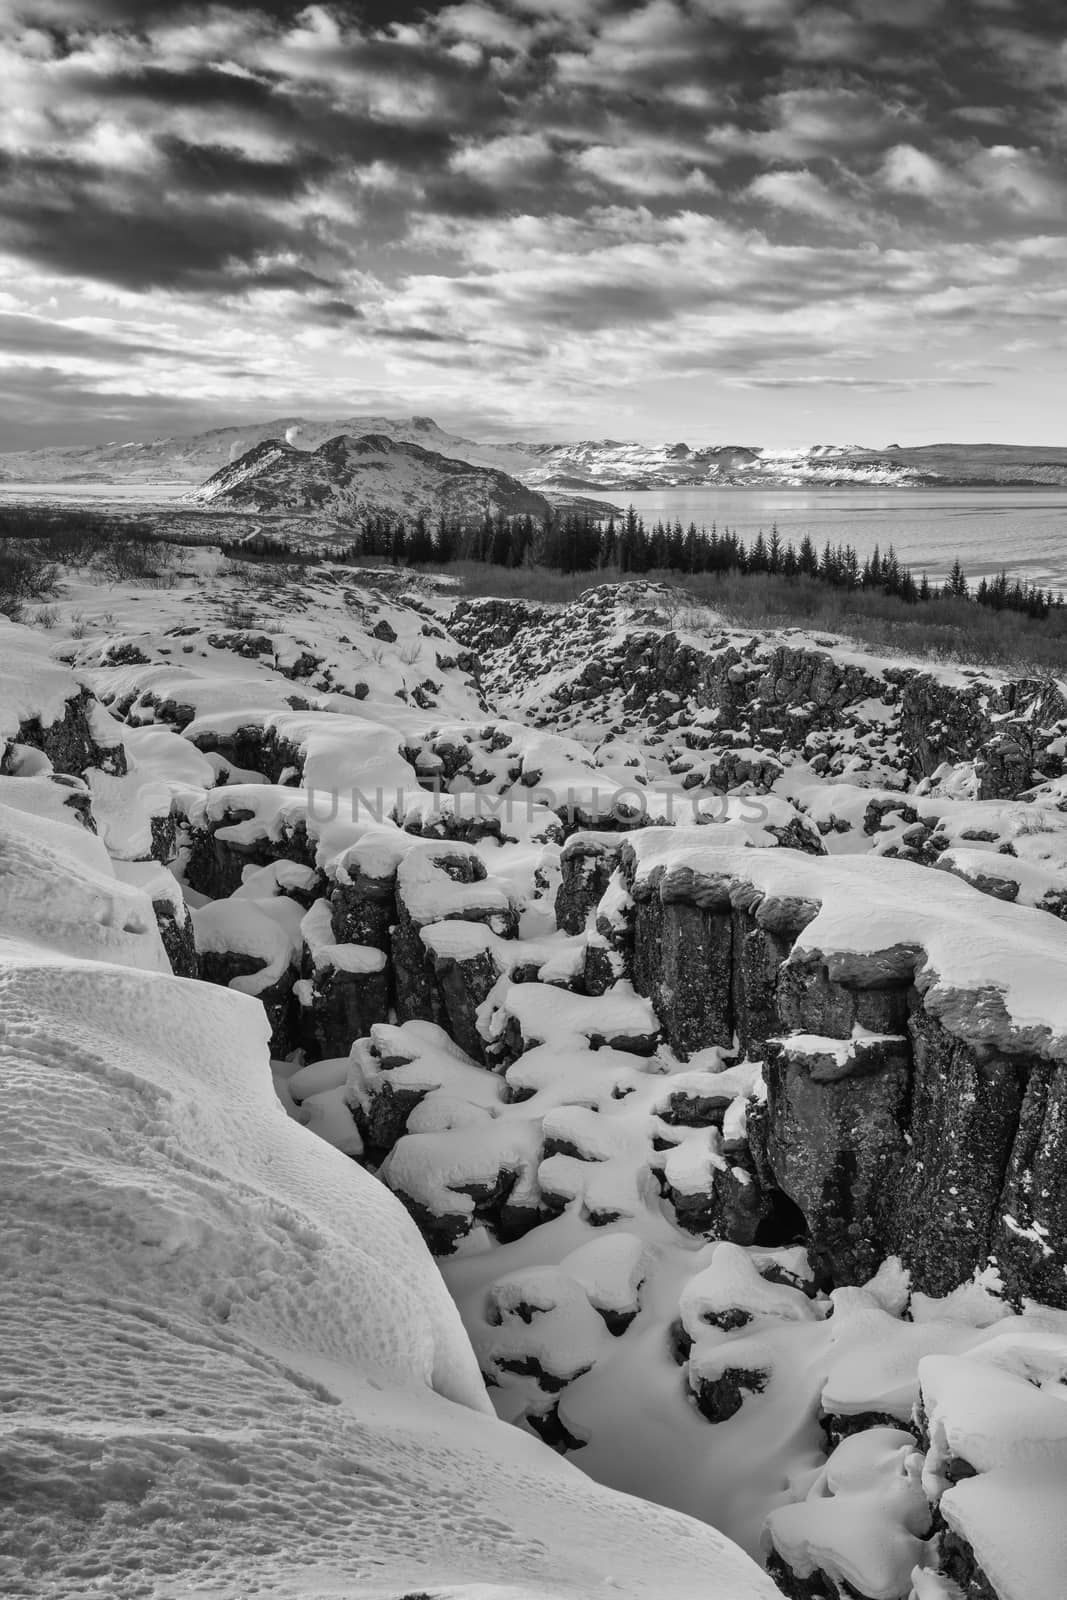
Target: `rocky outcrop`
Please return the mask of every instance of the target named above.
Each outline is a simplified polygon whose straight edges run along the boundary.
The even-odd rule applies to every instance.
[[[941,681],[929,673],[901,674],[900,724],[903,742],[918,776],[931,775],[942,762],[976,761],[979,799],[1000,799],[1018,796],[1042,778],[1058,776],[1063,770],[1063,757],[1050,748],[1067,718],[1067,701],[1055,680],[1025,679],[999,681],[974,672],[964,684]]]
[[[188,856],[184,875],[190,887],[214,900],[228,897],[241,887],[247,869],[265,867],[283,859],[313,869],[316,849],[308,834],[306,814],[303,807],[290,815],[281,815],[275,828],[260,824],[257,804],[263,793],[257,787],[234,786],[213,793],[211,807],[200,807],[187,823]]]
[[[354,942],[337,942],[333,936],[334,909],[329,900],[319,898],[300,922],[303,949],[302,982],[298,991],[302,1010],[300,1035],[315,1058],[346,1057],[354,1041],[369,1034],[375,1024],[388,1020],[391,994],[390,976],[385,952],[375,946]]]
[[[489,692],[508,693],[513,682],[524,683],[530,719],[541,725],[557,725],[578,714],[612,723],[622,707],[622,726],[665,736],[677,728],[689,749],[714,749],[710,760],[690,763],[693,782],[766,787],[776,779],[775,758],[791,752],[802,753],[818,773],[870,772],[879,765],[899,782],[931,775],[943,762],[976,761],[980,798],[1012,797],[1063,771],[1062,736],[1067,727],[1067,703],[1056,680],[1011,680],[970,668],[940,675],[862,656],[833,641],[790,644],[773,637],[746,635],[704,612],[698,620],[699,643],[683,630],[695,604],[685,592],[647,583],[593,588],[563,612],[546,617],[541,608],[527,607],[520,624],[517,602],[466,601],[449,618],[452,634],[483,656],[482,681]]]
[[[474,1000],[453,958],[432,952],[422,938],[423,930],[442,921],[480,922],[499,937],[514,938],[517,922],[510,896],[502,884],[490,879],[482,859],[472,847],[456,843],[428,842],[415,845],[405,856],[397,872],[397,920],[390,939],[399,1020],[419,1018],[448,1028],[450,1021],[463,1041],[480,1053],[481,1039],[471,1025]],[[495,980],[495,968],[490,980],[488,969],[483,976],[487,984]]]
[[[865,880],[871,862],[822,862],[780,852],[752,852],[765,870],[748,870],[738,852],[685,856],[645,871],[640,857],[653,843],[644,833],[626,839],[620,853],[622,875],[632,899],[632,973],[636,988],[650,998],[677,1053],[734,1044],[764,1061],[767,1109],[749,1123],[750,1168],[763,1190],[777,1189],[803,1214],[811,1253],[828,1283],[862,1282],[888,1254],[900,1255],[925,1293],[942,1294],[996,1260],[1010,1293],[1067,1305],[1067,1102],[1067,1042],[1052,1026],[1017,1021],[1004,997],[996,958],[978,964],[969,987],[957,988],[937,973],[985,902],[957,898],[923,918],[907,901],[920,891],[909,868],[886,863],[877,889]],[[855,918],[840,932],[849,897],[878,891],[904,897],[886,927],[912,928],[909,938],[854,937]],[[1022,958],[1034,974],[1046,960],[1051,992],[1065,942],[1050,918],[1047,947],[1028,913],[1003,909],[1019,926],[1004,929],[1001,960],[1020,959],[1009,936],[1038,938]],[[730,1215],[718,1173],[704,1211],[708,1221]]]
[[[94,696],[86,689],[76,689],[66,700],[62,716],[50,721],[34,716],[23,719],[14,734],[0,752],[0,774],[18,771],[19,749],[26,747],[42,752],[56,772],[80,776],[93,767],[117,777],[127,772],[126,753],[117,737],[111,737],[103,725],[106,721]]]

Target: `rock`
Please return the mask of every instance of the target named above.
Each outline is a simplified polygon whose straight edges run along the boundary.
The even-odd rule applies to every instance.
[[[163,945],[175,976],[193,978],[201,977],[200,964],[191,917],[184,905],[179,908],[175,901],[169,898],[152,900],[152,904]]]
[[[861,1283],[874,1273],[886,1253],[899,1172],[907,1151],[904,1131],[908,1104],[910,1063],[906,1040],[893,1040],[867,1052],[860,1066],[850,1048],[847,1068],[831,1054],[785,1039],[770,1043],[765,1067],[768,1095],[765,1156],[780,1188],[802,1211],[808,1230],[812,1260],[831,1283]]]
[[[621,840],[617,835],[578,832],[569,839],[560,855],[561,881],[555,900],[555,913],[558,926],[567,934],[575,935],[584,931],[590,913],[601,902],[615,867]]]
[[[255,996],[264,1007],[271,1027],[270,1049],[272,1058],[282,1060],[296,1047],[298,1030],[293,990],[298,977],[297,969],[291,966],[276,982],[255,991]],[[250,978],[263,971],[268,963],[259,958],[234,951],[225,952],[205,950],[200,953],[200,977],[206,982],[230,986],[235,978]]]
[[[397,875],[397,920],[390,937],[398,1017],[403,1021],[418,1017],[448,1027],[450,1004],[469,1038],[473,1004],[463,1000],[454,961],[441,967],[449,980],[449,998],[443,991],[433,955],[422,939],[422,930],[433,923],[454,920],[482,923],[501,937],[514,937],[518,921],[505,887],[489,878],[484,864],[472,847],[456,843],[429,842],[415,846],[401,862]],[[481,963],[476,967],[480,978],[484,976]]]
[[[726,1421],[740,1409],[747,1395],[763,1393],[770,1376],[765,1371],[734,1368],[727,1368],[715,1379],[699,1378],[690,1381],[698,1409],[708,1421],[716,1424]]]
[[[327,1059],[346,1055],[354,1041],[367,1035],[374,1024],[389,1019],[389,978],[383,957],[382,967],[376,971],[354,973],[332,965],[312,966],[309,978],[310,992],[304,1006],[303,1034],[313,1045],[316,1057]]]
[[[128,769],[123,745],[104,728],[107,720],[95,698],[87,688],[72,693],[66,701],[62,718],[44,724],[38,716],[25,719],[19,725],[14,737],[0,751],[0,775],[14,771],[12,750],[20,746],[29,746],[42,752],[57,772],[81,777],[92,767],[114,776],[124,776]]]

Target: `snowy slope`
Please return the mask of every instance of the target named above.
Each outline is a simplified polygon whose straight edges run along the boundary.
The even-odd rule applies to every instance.
[[[494,1420],[457,1314],[412,1222],[381,1184],[286,1117],[270,1085],[262,1010],[253,1000],[159,973],[62,954],[38,942],[0,941],[2,1094],[0,1189],[5,1221],[0,1299],[5,1338],[4,1417],[0,1427],[0,1586],[11,1597],[146,1596],[347,1595],[379,1600],[415,1592],[531,1600],[611,1594],[754,1600],[776,1592],[758,1570],[709,1528],[604,1491],[530,1439]]]

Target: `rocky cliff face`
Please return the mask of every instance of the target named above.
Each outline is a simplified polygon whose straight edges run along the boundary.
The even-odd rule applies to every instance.
[[[534,723],[563,727],[590,722],[655,739],[675,766],[698,778],[700,750],[756,749],[768,758],[804,758],[820,778],[883,772],[894,787],[929,776],[945,763],[977,762],[979,798],[1010,798],[1063,771],[1067,700],[1055,680],[1014,679],[970,669],[941,673],[872,657],[836,639],[817,640],[791,629],[795,641],[733,629],[677,591],[636,584],[592,590],[560,616],[510,601],[463,601],[449,619],[452,633],[480,655],[487,692],[508,698]]]
[[[1061,1104],[1067,1085],[1067,1044],[1058,1021],[1034,1022],[1017,1010],[1021,963],[1052,1016],[1060,944],[1040,912],[985,918],[973,894],[943,893],[933,914],[922,911],[922,873],[899,864],[795,858],[760,852],[756,865],[651,829],[621,844],[618,870],[629,903],[617,947],[638,991],[650,997],[673,1048],[685,1057],[710,1046],[740,1046],[747,1057],[764,1061],[766,1099],[749,1132],[747,1163],[761,1197],[751,1214],[773,1216],[779,1190],[803,1213],[813,1260],[830,1283],[861,1282],[890,1254],[906,1263],[916,1288],[941,1295],[996,1261],[1009,1294],[1067,1306],[1067,1186],[1063,1179]],[[865,896],[871,908],[863,937],[841,931]],[[969,944],[975,955],[970,978],[942,974],[938,962],[966,971]]]

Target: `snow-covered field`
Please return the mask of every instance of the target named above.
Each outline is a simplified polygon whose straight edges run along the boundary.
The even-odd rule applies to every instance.
[[[689,1036],[729,979],[712,947],[691,992],[693,947],[674,950],[677,990],[644,979],[666,949],[633,948],[637,903],[761,906],[768,929],[794,928],[788,966],[908,997],[908,1028],[935,1030],[990,1079],[1006,1060],[1055,1087],[1065,1067],[1067,705],[1057,684],[1019,692],[996,674],[903,671],[838,641],[748,637],[654,589],[601,593],[561,614],[460,607],[435,589],[343,569],[239,569],[200,549],[167,587],[110,586],[72,572],[50,627],[0,622],[0,998],[4,1376],[0,1383],[0,1589],[15,1596],[357,1595],[366,1600],[627,1595],[741,1599],[778,1593],[762,1562],[798,1595],[931,1599],[1060,1600],[1067,1561],[1067,1289],[1050,1306],[1007,1288],[1010,1271],[1052,1276],[1067,1246],[1041,1177],[1000,1221],[1021,1253],[1014,1265],[985,1258],[936,1295],[900,1259],[836,1280],[796,1207],[754,1211],[770,1180],[752,1156],[778,1090],[760,1048]],[[864,1014],[784,1041],[826,1081],[862,1085],[902,1041]],[[1050,1109],[1031,1153],[1038,1174],[1055,1119]]]

